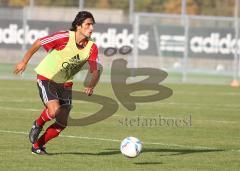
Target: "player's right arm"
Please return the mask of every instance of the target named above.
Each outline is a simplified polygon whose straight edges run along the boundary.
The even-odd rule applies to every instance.
[[[26,68],[28,62],[36,51],[42,46],[47,52],[51,51],[53,49],[59,50],[63,49],[66,45],[69,39],[69,32],[67,31],[59,31],[61,32],[57,32],[51,35],[46,36],[36,40],[29,50],[28,50],[24,56],[23,60],[16,65],[14,72],[15,74],[22,73]]]
[[[15,66],[14,73],[16,74],[24,72],[29,61],[35,52],[41,47],[41,43],[39,39],[37,39],[33,44],[30,49],[26,52],[23,59]]]

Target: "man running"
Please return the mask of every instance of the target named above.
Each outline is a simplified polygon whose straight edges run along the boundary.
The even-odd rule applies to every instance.
[[[31,149],[32,153],[42,155],[46,154],[45,145],[48,141],[56,137],[64,130],[67,125],[67,119],[70,111],[72,100],[72,94],[71,92],[73,83],[72,82],[73,76],[80,71],[82,66],[87,62],[89,63],[89,69],[92,75],[91,80],[86,88],[85,86],[84,92],[89,96],[93,94],[93,90],[99,79],[99,71],[97,62],[98,60],[98,49],[95,43],[90,38],[93,31],[93,25],[95,22],[93,15],[89,12],[85,11],[81,11],[76,16],[69,31],[62,31],[36,40],[29,50],[25,53],[23,60],[17,64],[14,71],[15,74],[22,73],[26,68],[29,61],[35,52],[42,46],[48,53],[46,56],[35,69],[37,76],[37,83],[40,96],[45,106],[41,114],[34,122],[29,134],[29,141],[33,144]],[[39,139],[39,135],[45,123],[56,118],[62,118],[57,120],[45,130],[45,132]]]

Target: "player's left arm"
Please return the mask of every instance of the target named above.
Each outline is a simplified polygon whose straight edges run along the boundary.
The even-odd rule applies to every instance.
[[[86,87],[85,88],[84,92],[89,96],[91,96],[93,94],[93,90],[94,88],[97,84],[99,80],[100,76],[99,72],[100,73],[98,70],[94,70],[91,74],[92,74],[92,78],[88,86]]]
[[[88,85],[87,87],[86,85],[84,92],[89,96],[91,96],[93,94],[93,90],[97,84],[99,80],[100,76],[100,71],[98,65],[98,50],[95,44],[93,44],[91,51],[90,57],[89,57],[88,61],[89,65],[89,69],[92,76],[90,81]]]

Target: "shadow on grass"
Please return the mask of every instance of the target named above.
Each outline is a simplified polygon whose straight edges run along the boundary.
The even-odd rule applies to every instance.
[[[161,162],[137,162],[133,164],[140,165],[151,165],[164,164]]]
[[[65,152],[53,153],[49,153],[49,155],[87,155],[91,156],[91,155],[95,156],[100,155],[111,155],[120,154],[120,151],[115,150],[113,151],[109,151],[96,153],[92,153],[78,152]]]
[[[144,148],[142,152],[140,153],[149,153],[147,152],[155,153],[159,153],[160,156],[165,156],[182,155],[198,153],[203,153],[216,152],[220,152],[225,150],[219,149],[173,149],[155,148]],[[103,156],[120,154],[121,153],[120,150],[116,149],[105,149],[106,151],[101,152],[97,153],[93,153],[77,152],[68,152],[52,153],[48,153],[51,155],[86,155]],[[159,164],[161,164],[160,162]]]
[[[146,148],[148,149],[143,149],[142,153],[151,152],[160,153],[160,156],[164,156],[181,155],[191,154],[198,153],[203,153],[216,152],[220,152],[225,150],[219,149],[160,149]]]

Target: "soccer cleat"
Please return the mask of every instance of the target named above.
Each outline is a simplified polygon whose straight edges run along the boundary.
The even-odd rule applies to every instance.
[[[32,153],[32,154],[43,155],[48,155],[48,154],[45,150],[45,148],[34,148],[33,145],[31,149]]]
[[[46,151],[46,147],[44,146],[39,148],[46,154],[48,154]]]
[[[29,139],[32,144],[34,144],[37,140],[39,135],[42,130],[42,126],[38,126],[35,120],[33,124],[33,125],[29,133]]]

